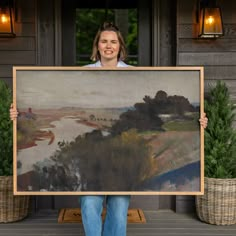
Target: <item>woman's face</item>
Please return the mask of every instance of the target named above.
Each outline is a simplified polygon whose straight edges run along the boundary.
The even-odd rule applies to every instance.
[[[113,31],[103,31],[100,36],[100,38],[98,42],[98,50],[100,54],[101,58],[101,60],[110,60],[115,59],[117,60],[120,49],[120,44],[118,38],[117,33]]]

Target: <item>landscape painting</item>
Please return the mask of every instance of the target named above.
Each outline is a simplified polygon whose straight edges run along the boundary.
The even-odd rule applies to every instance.
[[[203,67],[134,67],[110,69],[78,67],[13,67],[13,95],[14,105],[18,110],[18,117],[14,124],[14,193],[27,195],[54,195],[61,194],[66,195],[103,194],[161,194],[176,195],[189,194],[194,195],[203,193],[203,131],[199,124],[199,119],[203,111]]]

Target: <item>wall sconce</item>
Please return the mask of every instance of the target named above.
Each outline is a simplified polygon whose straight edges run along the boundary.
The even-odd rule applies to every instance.
[[[216,1],[210,0],[199,0],[198,3],[198,15],[199,33],[198,37],[201,38],[217,38],[221,36],[223,36],[223,27],[221,10],[219,6],[217,6]]]
[[[0,3],[0,37],[15,37],[15,35],[13,25],[13,20],[14,22],[13,15],[13,1],[11,0],[1,0]]]

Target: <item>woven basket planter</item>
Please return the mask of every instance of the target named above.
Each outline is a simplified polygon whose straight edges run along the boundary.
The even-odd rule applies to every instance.
[[[196,209],[198,217],[203,221],[207,223],[218,225],[229,225],[236,224],[236,178],[232,179],[222,179],[206,178],[205,176],[204,181],[205,185],[204,190],[204,195],[196,196]]]
[[[6,223],[11,222],[18,221],[24,218],[28,215],[29,201],[29,196],[14,196],[13,193],[13,177],[11,176],[0,176],[0,223]]]

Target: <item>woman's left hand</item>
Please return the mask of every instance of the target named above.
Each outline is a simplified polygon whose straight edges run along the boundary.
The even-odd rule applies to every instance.
[[[206,117],[206,113],[203,113],[202,117],[199,119],[200,125],[205,129],[207,126],[208,122],[208,118]]]

